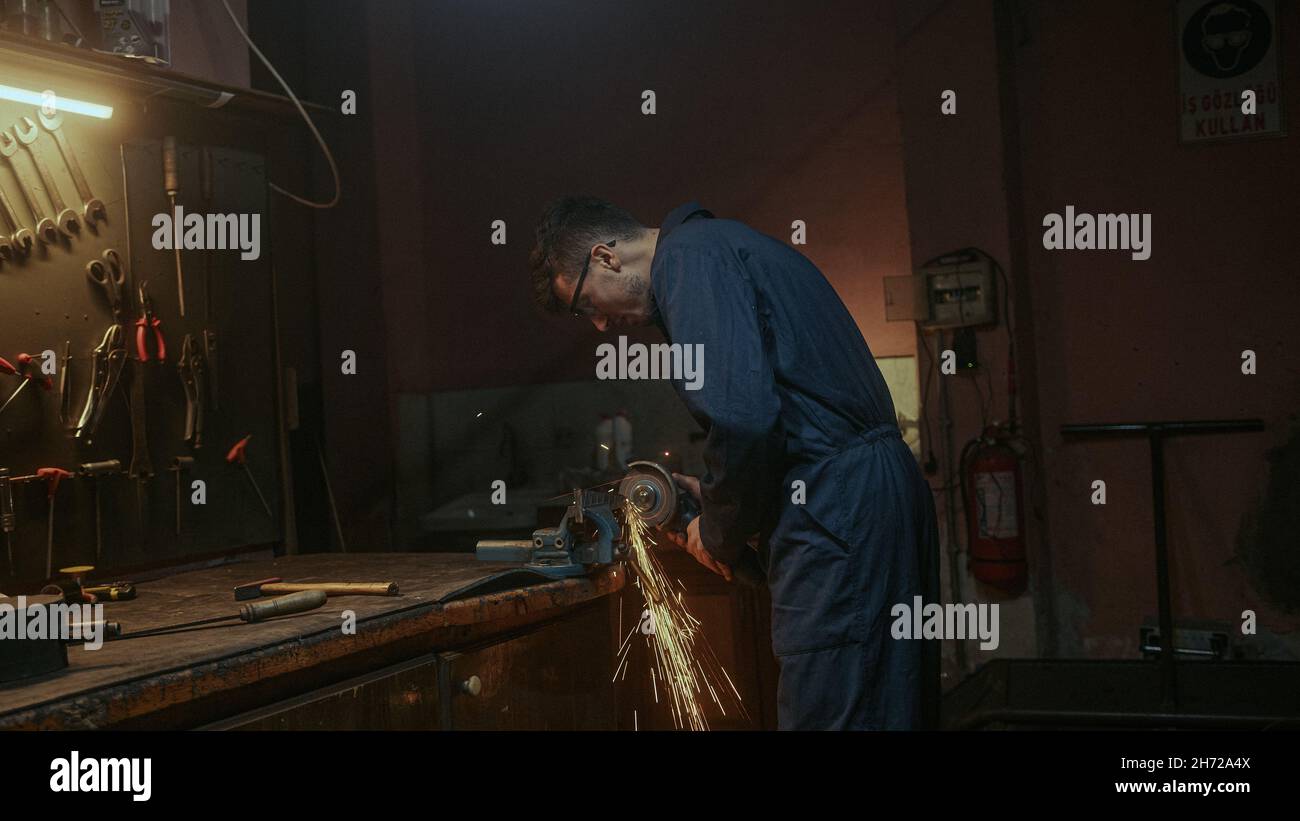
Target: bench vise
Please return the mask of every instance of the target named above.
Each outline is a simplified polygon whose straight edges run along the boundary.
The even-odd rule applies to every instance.
[[[676,484],[667,470],[652,461],[629,462],[629,473],[620,481],[617,490],[603,491],[574,489],[572,499],[558,525],[535,530],[531,540],[482,540],[477,543],[476,556],[480,561],[503,562],[523,562],[526,568],[557,578],[583,575],[594,565],[606,565],[624,559],[627,553],[624,530],[618,514],[630,505],[650,527],[681,529],[699,512],[692,498]]]
[[[524,562],[526,568],[558,579],[586,574],[589,565],[611,564],[625,556],[626,546],[622,538],[622,529],[617,513],[625,501],[618,493],[575,489],[572,500],[557,526],[536,529],[531,540],[480,540],[476,547],[476,556],[480,561],[501,562]]]

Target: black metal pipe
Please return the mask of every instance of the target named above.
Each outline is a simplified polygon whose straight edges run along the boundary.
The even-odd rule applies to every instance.
[[[1159,427],[1153,427],[1149,434],[1154,531],[1155,536],[1158,607],[1160,630],[1160,656],[1161,704],[1163,712],[1172,713],[1177,711],[1176,658],[1170,586],[1170,576],[1165,513],[1165,476],[1163,454],[1163,433]]]
[[[1264,429],[1264,421],[1257,419],[1237,420],[1161,421],[1062,425],[1060,430],[1062,435],[1106,436],[1146,435],[1150,448],[1153,513],[1156,553],[1157,592],[1160,629],[1160,679],[1162,710],[1169,714],[1177,713],[1178,698],[1176,658],[1165,513],[1165,476],[1163,454],[1163,440],[1169,436],[1260,431]]]

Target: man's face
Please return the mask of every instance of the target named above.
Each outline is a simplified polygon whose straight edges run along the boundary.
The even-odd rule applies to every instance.
[[[649,325],[653,320],[653,307],[647,279],[618,257],[614,249],[599,244],[593,249],[586,277],[583,281],[576,310],[589,319],[598,330]],[[580,274],[574,271],[569,277],[557,276],[553,285],[554,291],[563,304],[569,305]]]

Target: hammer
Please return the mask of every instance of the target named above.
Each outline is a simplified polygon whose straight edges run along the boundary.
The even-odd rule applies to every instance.
[[[327,596],[358,595],[394,596],[398,594],[398,585],[392,582],[360,583],[338,582],[313,583],[297,582],[283,582],[282,577],[273,577],[239,585],[234,588],[234,598],[238,601],[253,599],[266,595],[277,595],[296,592],[315,590],[323,591]]]

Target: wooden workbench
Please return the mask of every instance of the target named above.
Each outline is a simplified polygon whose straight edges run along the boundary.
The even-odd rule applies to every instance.
[[[449,596],[510,566],[482,563],[465,554],[318,554],[230,564],[139,584],[136,600],[105,604],[104,618],[132,631],[238,612],[232,589],[238,584],[278,575],[288,581],[390,581],[398,584],[401,595],[332,597],[318,610],[256,624],[237,622],[171,634],[108,642],[94,652],[69,644],[69,668],[59,673],[0,686],[0,729],[191,728],[200,726],[393,728],[614,726],[613,692],[608,680],[613,650],[606,596],[622,588],[626,572],[616,565],[587,576],[447,600]],[[356,630],[350,636],[342,631],[344,610],[355,612]]]

